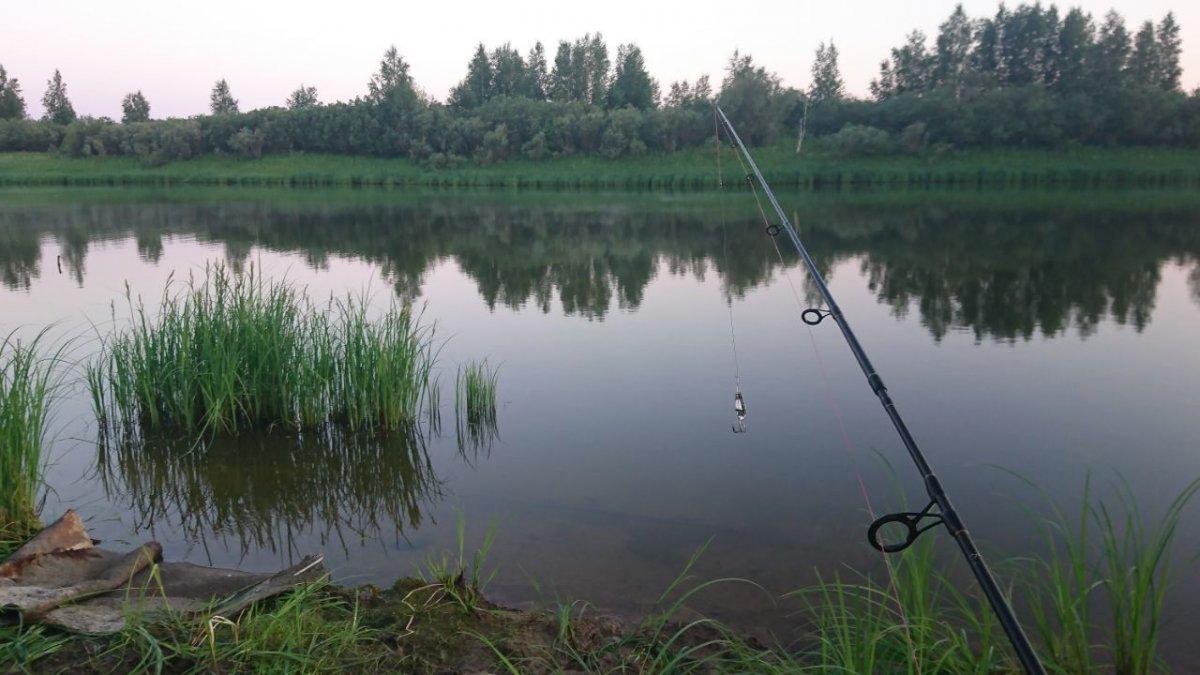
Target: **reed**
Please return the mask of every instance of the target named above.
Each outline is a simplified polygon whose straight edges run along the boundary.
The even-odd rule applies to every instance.
[[[63,347],[48,356],[42,354],[41,345],[47,338],[44,330],[27,343],[22,343],[12,331],[0,341],[0,534],[7,538],[19,539],[38,527],[36,499],[45,460],[44,443],[54,400],[60,385],[59,367],[62,363]]]
[[[1200,490],[1200,478],[1186,485],[1157,518],[1147,518],[1124,479],[1113,482],[1116,507],[1094,497],[1090,477],[1085,481],[1084,498],[1078,516],[1069,519],[1049,498],[1053,515],[1040,524],[1050,554],[1042,558],[1024,561],[1033,594],[1031,603],[1037,628],[1050,659],[1066,673],[1086,673],[1108,667],[1121,674],[1138,675],[1160,672],[1165,668],[1158,651],[1163,609],[1168,592],[1177,530],[1186,507]]]
[[[456,428],[460,452],[477,451],[488,448],[497,435],[497,371],[492,369],[486,361],[480,362],[469,362],[459,367],[456,377],[455,398]]]
[[[106,430],[128,434],[146,432],[234,432],[273,427],[314,430],[332,422],[358,430],[398,430],[419,423],[423,407],[430,402],[435,356],[432,328],[424,327],[409,306],[392,305],[378,320],[368,319],[365,299],[348,298],[317,308],[301,291],[285,281],[269,281],[253,267],[242,275],[212,264],[201,279],[190,278],[179,293],[169,282],[156,312],[152,313],[127,290],[129,326],[105,339],[100,355],[87,366],[87,379],[96,415]]]

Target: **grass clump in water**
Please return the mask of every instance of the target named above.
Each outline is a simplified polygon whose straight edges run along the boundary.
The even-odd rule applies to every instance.
[[[290,283],[266,280],[261,272],[233,273],[220,265],[207,267],[202,280],[190,279],[181,293],[172,294],[169,282],[156,315],[149,314],[139,297],[136,304],[127,291],[131,325],[107,339],[99,357],[88,366],[87,378],[96,414],[106,429],[124,431],[236,432],[257,428],[316,429],[333,422],[357,429],[400,429],[416,423],[435,386],[430,373],[435,360],[431,329],[422,326],[410,306],[391,306],[378,321],[369,319],[364,300],[346,299],[318,308]]]
[[[12,331],[0,341],[0,532],[17,539],[38,528],[36,497],[44,463],[43,446],[51,410],[59,382],[55,368],[61,359],[61,350],[48,357],[42,357],[39,347],[45,336],[44,331],[27,344],[22,344]]]
[[[497,372],[490,368],[486,360],[478,363],[469,362],[459,368],[456,378],[456,388],[455,407],[457,436],[461,451],[467,448],[477,449],[488,447],[496,436],[497,422]]]

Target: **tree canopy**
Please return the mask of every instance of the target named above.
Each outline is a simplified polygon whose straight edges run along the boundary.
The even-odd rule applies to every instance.
[[[214,86],[210,94],[210,110],[213,115],[218,115],[235,114],[239,112],[238,101],[232,97],[229,85],[225,79],[220,79]]]
[[[122,101],[122,123],[129,123],[150,121],[150,104],[139,89],[139,91],[127,94]]]
[[[26,113],[24,100],[22,96],[19,81],[15,78],[9,79],[7,72],[0,64],[0,119],[23,119]]]
[[[42,99],[44,110],[43,119],[51,121],[57,124],[68,124],[76,119],[76,113],[67,95],[67,88],[60,71],[56,69],[52,77],[48,82],[48,87]]]

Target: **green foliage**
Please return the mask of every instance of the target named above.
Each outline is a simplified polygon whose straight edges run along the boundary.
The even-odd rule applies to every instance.
[[[47,120],[64,126],[75,120],[76,114],[68,97],[65,83],[60,72],[56,69],[52,77],[47,84],[47,89],[42,99],[44,110],[43,120]]]
[[[0,533],[19,537],[34,530],[38,524],[36,505],[37,492],[40,487],[44,461],[43,446],[51,412],[60,381],[57,371],[62,364],[62,348],[48,356],[41,353],[41,346],[47,338],[44,331],[23,345],[14,332],[5,335],[0,343]]]
[[[561,41],[558,46],[553,67],[550,73],[547,94],[553,102],[578,102],[596,106],[603,105],[608,91],[610,63],[606,44],[600,32],[593,35],[589,33],[573,42]]]
[[[18,78],[10,79],[4,67],[0,64],[0,120],[17,120],[25,118],[25,105]]]
[[[235,114],[239,112],[238,101],[232,97],[229,85],[224,78],[216,82],[210,94],[210,110],[213,115],[224,115]]]
[[[650,76],[646,70],[643,56],[639,48],[631,43],[619,46],[615,71],[607,96],[607,104],[609,108],[618,108],[630,106],[640,110],[646,110],[657,106],[659,95],[658,85]]]
[[[455,391],[455,409],[457,436],[460,450],[487,448],[496,436],[497,422],[497,373],[485,361],[481,363],[470,362],[460,367],[457,373]]]
[[[126,95],[122,102],[122,123],[126,124],[140,122],[145,122],[150,120],[150,104],[140,91],[132,93]]]
[[[835,134],[828,135],[822,139],[824,147],[836,156],[849,157],[875,156],[890,154],[894,151],[895,145],[889,134],[884,130],[873,127],[852,124],[848,124]]]
[[[808,92],[809,98],[813,103],[835,102],[845,98],[845,89],[840,73],[838,61],[838,51],[832,39],[827,46],[823,41],[817,48],[812,68],[812,83]],[[926,59],[921,46],[922,52],[913,56],[923,61],[918,67],[923,71],[928,67],[923,63]],[[923,38],[918,31],[917,35],[923,44]]]
[[[728,64],[718,101],[721,107],[737,129],[742,139],[750,145],[760,145],[770,143],[778,137],[783,114],[780,108],[782,90],[779,77],[762,67],[755,67],[751,55],[742,55],[735,50]]]
[[[377,321],[368,320],[364,304],[351,298],[318,310],[290,284],[266,281],[260,273],[234,274],[219,266],[206,268],[203,281],[189,280],[182,293],[173,296],[167,287],[156,315],[129,298],[130,327],[107,338],[99,356],[87,367],[87,379],[97,417],[112,434],[127,434],[139,431],[230,432],[275,426],[312,430],[332,421],[353,429],[401,430],[418,423],[432,387],[433,351],[429,336],[409,307],[392,307]]]
[[[223,79],[213,91],[217,114],[198,117],[199,139],[175,119],[152,123],[170,126],[154,134],[115,131],[93,123],[70,132],[68,156],[127,155],[156,166],[174,160],[227,151],[248,158],[292,152],[407,158],[428,169],[455,170],[470,162],[487,167],[519,156],[530,160],[587,155],[612,159],[699,148],[713,137],[711,102],[718,101],[750,146],[764,146],[801,128],[809,140],[835,134],[848,125],[877,128],[897,140],[914,124],[924,124],[924,134],[893,145],[898,150],[1006,147],[1072,148],[1081,145],[1153,145],[1200,148],[1200,98],[1179,92],[1181,40],[1174,16],[1168,13],[1159,24],[1145,23],[1134,41],[1119,14],[1111,12],[1097,25],[1077,7],[1060,18],[1057,7],[1022,4],[979,20],[969,18],[960,5],[941,25],[933,48],[921,31],[910,31],[904,44],[892,50],[871,85],[874,102],[846,98],[838,71],[836,46],[822,43],[813,64],[813,84],[808,93],[782,88],[779,77],[735,51],[717,93],[706,76],[672,83],[661,106],[658,89],[636,44],[621,45],[612,64],[602,35],[589,33],[573,41],[560,41],[550,71],[540,42],[524,58],[508,43],[491,50],[480,44],[445,106],[429,100],[412,81],[408,65],[393,46],[388,49],[368,84],[367,96],[350,102],[318,105],[315,88],[300,86],[288,100],[288,106],[239,113]],[[67,125],[32,126],[0,123],[0,150],[42,151],[62,146]],[[146,109],[137,104],[124,119],[132,127]],[[632,106],[641,117],[622,111]]]
[[[479,610],[484,603],[483,591],[496,575],[496,570],[485,571],[488,555],[494,539],[494,528],[489,525],[482,542],[469,559],[466,555],[465,518],[459,511],[456,515],[457,555],[454,559],[444,553],[439,556],[427,556],[423,564],[417,571],[421,578],[441,593],[453,599],[460,609],[468,613],[473,613]]]
[[[301,84],[287,99],[285,104],[288,109],[293,109],[313,107],[319,105],[319,101],[316,87]]]
[[[258,129],[252,129],[244,127],[231,136],[227,142],[228,149],[239,156],[250,159],[257,159],[261,158],[265,141],[263,132]]]

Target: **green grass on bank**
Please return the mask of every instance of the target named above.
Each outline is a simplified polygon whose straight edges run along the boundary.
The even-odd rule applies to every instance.
[[[613,160],[594,157],[562,157],[543,160],[514,159],[485,166],[469,165],[451,169],[427,169],[410,160],[307,154],[273,155],[254,160],[212,155],[149,168],[135,159],[119,157],[66,158],[50,153],[0,153],[0,186],[177,185],[449,187],[493,187],[517,189],[708,189],[717,185],[716,154],[712,147]],[[1176,149],[1122,148],[1085,148],[1063,151],[1023,150],[975,150],[950,152],[939,155],[841,158],[815,153],[796,155],[789,143],[754,149],[755,158],[774,188],[834,189],[862,187],[926,187],[949,186],[1004,187],[1070,186],[1083,187],[1200,186],[1200,152]],[[743,172],[729,148],[722,151],[722,165],[726,181],[741,180]]]
[[[163,623],[136,626],[109,637],[74,636],[39,627],[0,624],[0,670],[7,672],[398,672],[431,673],[488,672],[523,673],[1015,673],[1020,671],[998,621],[963,572],[957,552],[941,556],[932,533],[892,559],[890,577],[839,569],[819,584],[789,594],[801,600],[793,639],[768,645],[752,640],[689,608],[700,595],[720,584],[755,585],[744,579],[697,580],[692,571],[703,551],[696,552],[642,620],[625,626],[580,600],[559,600],[540,612],[518,612],[491,604],[483,593],[495,570],[487,557],[493,533],[490,527],[476,551],[469,552],[460,517],[457,552],[427,558],[417,577],[402,579],[387,591],[372,587],[344,589],[317,582],[234,615],[167,616]],[[1037,524],[1052,553],[992,563],[1021,596],[1017,606],[1049,672],[1148,675],[1168,670],[1159,653],[1159,634],[1179,521],[1200,483],[1188,484],[1157,518],[1141,511],[1122,482],[1117,485],[1117,503],[1106,503],[1087,489],[1078,516],[1056,515]]]

